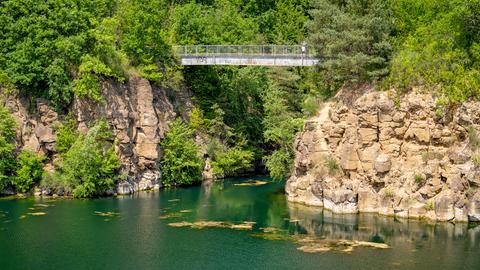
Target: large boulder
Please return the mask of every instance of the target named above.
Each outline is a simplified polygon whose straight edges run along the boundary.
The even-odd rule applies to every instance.
[[[389,156],[385,154],[379,154],[375,160],[374,165],[374,169],[379,173],[385,173],[389,171],[390,171],[392,165],[391,160]]]

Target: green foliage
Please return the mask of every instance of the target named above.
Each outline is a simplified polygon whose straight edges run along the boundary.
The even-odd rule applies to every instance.
[[[178,119],[170,124],[170,130],[161,143],[161,146],[163,150],[163,155],[160,162],[163,174],[162,175],[162,183],[164,186],[179,185],[188,185],[200,181],[203,167],[203,162],[199,155],[199,150],[197,145],[195,144],[193,136],[193,131],[179,119]]]
[[[478,51],[480,39],[478,32],[480,1],[476,0],[468,1],[455,0],[425,1],[401,0],[393,2],[392,8],[396,19],[396,28],[398,32],[396,38],[397,47],[395,55],[392,61],[392,70],[389,80],[400,91],[405,91],[417,86],[422,86],[435,91],[444,103],[451,104],[463,102],[469,98],[480,98],[479,57]]]
[[[48,177],[54,177],[57,186],[61,186],[68,192],[72,192],[74,197],[91,197],[101,195],[106,191],[113,188],[118,178],[117,172],[120,167],[120,162],[115,153],[114,146],[110,141],[112,136],[106,121],[100,120],[88,132],[86,135],[79,135],[67,152],[62,155],[62,159],[58,169],[59,173]]]
[[[205,5],[193,2],[176,6],[174,12],[173,18],[174,42],[178,44],[247,44],[257,40],[258,27],[253,18],[250,18],[239,12],[237,7],[232,1],[222,0],[218,0],[212,5]]]
[[[232,128],[225,124],[224,119],[225,112],[216,103],[212,107],[214,117],[211,119],[203,119],[204,124],[207,128],[207,133],[209,136],[209,142],[207,146],[207,154],[212,160],[211,164],[213,171],[214,177],[223,177],[231,175],[242,169],[250,168],[254,158],[254,152],[246,147],[247,142],[240,133],[234,133]]]
[[[340,170],[340,167],[337,161],[334,157],[328,156],[325,161],[325,164],[328,170],[329,174],[334,175]]]
[[[366,1],[354,0],[341,1],[335,0],[316,0],[312,2],[314,9],[309,12],[313,19],[307,23],[310,34],[309,43],[313,45],[318,55],[324,59],[319,66],[324,79],[331,84],[336,84],[348,81],[354,82],[379,79],[388,74],[388,62],[392,47],[388,39],[391,29],[391,19],[387,5],[387,1],[379,0]]]
[[[234,147],[225,149],[221,148],[223,150],[215,152],[215,157],[211,164],[213,169],[214,176],[226,176],[231,175],[241,169],[248,168],[250,167],[254,158],[254,153],[239,146]]]
[[[476,153],[478,154],[474,154],[472,157],[473,164],[478,168],[479,166],[480,168],[480,154]]]
[[[263,96],[264,106],[264,116],[263,121],[265,142],[273,145],[274,149],[270,156],[265,157],[267,167],[272,177],[278,180],[283,179],[290,174],[293,163],[293,141],[297,132],[301,130],[303,123],[301,112],[301,99],[297,98],[300,95],[297,83],[299,79],[296,75],[287,71],[276,70],[277,74],[273,72],[268,90],[264,92]]]
[[[11,177],[15,170],[16,166],[16,162],[14,153],[15,147],[15,139],[16,135],[15,131],[16,123],[7,108],[0,104],[0,192],[4,190],[11,182]]]
[[[416,174],[414,177],[415,183],[419,185],[424,183],[425,182],[425,178],[421,175],[420,174]]]
[[[124,79],[121,75],[117,74],[103,62],[97,57],[94,57],[86,53],[81,59],[81,63],[79,67],[78,75],[78,79],[73,82],[74,85],[73,90],[75,94],[81,97],[88,97],[96,101],[100,101],[104,99],[101,94],[101,85],[100,76],[112,77],[117,79],[119,81],[123,81]]]
[[[62,124],[54,126],[56,133],[56,142],[55,146],[57,151],[63,153],[67,152],[75,142],[78,136],[77,127],[77,123],[73,115],[68,115],[65,119]]]
[[[293,168],[293,155],[291,152],[284,149],[274,150],[273,153],[265,158],[266,162],[266,167],[268,168],[270,176],[275,180],[282,180],[290,174]]]
[[[395,191],[393,189],[389,188],[388,188],[384,190],[384,194],[385,198],[390,198],[390,199],[394,197],[395,195]]]
[[[203,112],[200,108],[196,107],[190,112],[190,118],[189,127],[193,129],[194,130],[200,129],[204,129],[206,128],[206,124],[207,122],[204,116]]]
[[[167,4],[168,1],[160,0],[141,0],[135,1],[123,0],[119,0],[119,5],[118,16],[120,19],[121,38],[119,42],[122,49],[126,54],[140,73],[139,75],[153,81],[158,81],[164,76],[159,67],[173,63],[173,56],[171,52],[171,48],[166,40],[168,33],[165,23],[169,22],[168,16],[169,14]]]
[[[22,151],[18,156],[18,166],[15,177],[13,177],[13,184],[18,192],[27,192],[31,190],[33,186],[41,181],[43,173],[43,162],[45,157],[29,151]]]
[[[431,211],[435,210],[435,205],[433,200],[428,200],[424,207],[424,209],[427,211]]]
[[[96,24],[101,18],[108,16],[113,7],[114,0],[79,1],[75,0],[49,0],[40,2],[32,0],[5,0],[0,7],[0,29],[2,29],[2,37],[0,41],[0,65],[6,72],[12,82],[30,95],[47,97],[59,105],[69,104],[71,97],[71,81],[73,77],[72,68],[79,63],[80,57],[87,49],[92,37],[88,35],[88,30],[94,28]]]

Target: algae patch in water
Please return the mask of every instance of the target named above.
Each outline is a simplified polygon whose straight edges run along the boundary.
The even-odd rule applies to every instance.
[[[267,240],[279,241],[280,240],[293,240],[292,236],[288,234],[286,230],[274,227],[267,227],[263,228],[260,228],[263,232],[251,234],[252,237],[261,238]]]
[[[323,239],[318,237],[310,236],[303,236],[297,235],[294,240],[301,246],[296,249],[308,253],[319,253],[332,251],[335,252],[349,253],[353,251],[356,247],[364,247],[380,249],[385,249],[389,248],[388,244],[363,241],[354,240],[336,239]]]
[[[168,200],[168,202],[177,202],[181,200],[179,199],[172,199]]]
[[[32,206],[37,207],[46,208],[51,206],[55,206],[54,205],[42,204],[35,204]]]
[[[235,186],[259,186],[264,185],[270,183],[266,181],[254,180],[248,180],[241,183],[237,183],[233,185]]]
[[[192,211],[193,210],[185,209],[183,210],[178,211],[181,213],[191,213]]]
[[[179,222],[169,223],[168,225],[172,227],[187,227],[195,229],[214,228],[225,228],[237,230],[252,230],[254,222],[246,221],[238,224],[234,224],[229,222],[219,221],[198,221],[192,222],[183,221]]]
[[[44,216],[48,214],[44,212],[32,212],[27,214],[30,214],[28,215],[35,216]]]
[[[105,212],[95,211],[94,214],[95,215],[103,217],[115,217],[120,215],[120,213],[116,212]]]

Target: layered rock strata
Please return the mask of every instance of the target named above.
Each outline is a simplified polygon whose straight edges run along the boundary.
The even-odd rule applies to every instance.
[[[404,97],[396,104],[387,92],[369,92],[356,99],[351,105],[341,101],[325,105],[316,117],[305,121],[304,130],[296,139],[294,145],[296,154],[294,172],[286,185],[288,200],[314,206],[324,207],[336,213],[374,212],[382,214],[408,218],[426,218],[441,221],[480,221],[480,152],[477,140],[480,135],[480,102],[467,102],[452,110],[446,115],[441,115],[437,110],[436,101],[431,95],[413,92]]]
[[[151,85],[147,80],[134,77],[129,79],[128,83],[122,84],[109,81],[102,82],[102,94],[104,100],[97,102],[83,98],[75,98],[70,111],[78,122],[78,130],[85,134],[96,119],[105,119],[112,128],[117,147],[116,151],[122,162],[122,171],[129,175],[127,179],[118,184],[116,193],[126,194],[141,190],[154,189],[159,187],[161,172],[159,168],[158,159],[161,154],[159,143],[164,136],[168,128],[168,123],[178,116],[185,117],[192,106],[188,90],[175,91]],[[17,141],[20,146],[45,155],[53,162],[57,154],[55,147],[56,137],[54,129],[54,125],[60,121],[59,116],[51,107],[46,100],[39,99],[31,100],[14,95],[10,95],[6,100],[6,106],[10,109],[18,124]],[[46,170],[53,170],[52,163],[46,165]]]

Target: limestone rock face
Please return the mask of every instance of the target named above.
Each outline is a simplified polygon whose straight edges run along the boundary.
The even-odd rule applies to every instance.
[[[140,190],[155,189],[159,187],[161,175],[158,160],[161,155],[160,142],[168,130],[168,124],[178,116],[186,119],[192,107],[190,92],[186,89],[176,91],[151,85],[148,80],[136,77],[130,77],[127,83],[120,83],[112,81],[102,81],[102,91],[103,101],[97,102],[88,99],[75,97],[72,105],[69,109],[78,122],[78,130],[83,133],[88,132],[88,128],[96,119],[105,119],[109,124],[118,143],[115,149],[122,162],[122,172],[128,175],[127,179],[118,184],[116,194],[129,194]],[[52,162],[55,158],[56,154],[55,146],[56,140],[54,127],[61,119],[47,101],[42,99],[28,100],[17,95],[10,95],[6,100],[6,105],[11,111],[18,124],[17,143],[23,148],[47,155]],[[50,163],[45,166],[48,171],[52,171],[54,166]],[[35,109],[35,113],[31,113],[32,103]]]
[[[294,143],[295,154],[295,169],[286,186],[288,200],[305,204],[321,206],[339,213],[371,212],[408,218],[427,218],[442,221],[480,221],[480,169],[473,161],[473,157],[480,154],[479,150],[470,147],[468,131],[473,128],[480,135],[480,102],[467,102],[450,112],[448,119],[440,119],[436,114],[436,101],[431,95],[413,91],[402,98],[399,107],[395,105],[388,92],[371,91],[351,101],[343,101],[340,96],[338,103],[327,103],[319,112],[317,116],[307,120],[303,132],[298,135]],[[340,169],[332,173],[327,166],[334,159]]]

